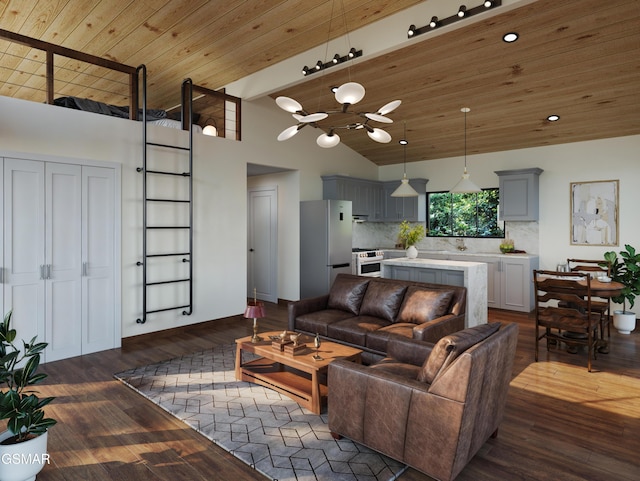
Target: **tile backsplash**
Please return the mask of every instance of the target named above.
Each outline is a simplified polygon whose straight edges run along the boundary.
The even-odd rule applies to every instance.
[[[399,226],[398,222],[363,222],[353,224],[353,233],[352,246],[364,248],[392,248],[396,245]],[[518,250],[523,250],[530,254],[537,255],[539,251],[539,222],[505,222],[508,237],[514,240],[514,247]],[[434,238],[426,237],[415,246],[420,250],[449,250],[453,251],[457,249],[456,237],[440,238]],[[467,248],[466,252],[499,252],[500,239],[486,239],[464,238],[464,244]]]

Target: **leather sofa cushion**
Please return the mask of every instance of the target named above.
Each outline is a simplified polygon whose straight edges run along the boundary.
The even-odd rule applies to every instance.
[[[350,312],[355,315],[358,315],[360,307],[369,283],[370,279],[358,277],[354,278],[337,276],[329,292],[328,308],[333,309],[337,309]]]
[[[366,334],[366,347],[377,352],[387,353],[387,344],[390,337],[403,336],[401,337],[412,338],[415,324],[411,323],[395,323]]]
[[[381,371],[400,376],[405,378],[414,380],[418,377],[420,370],[420,366],[416,366],[408,363],[403,363],[391,358],[384,358],[384,359],[368,367],[375,371]]]
[[[352,313],[341,310],[333,309],[323,310],[301,315],[296,318],[296,330],[298,330],[314,334],[316,333],[322,336],[328,336],[328,325],[354,316]]]
[[[377,317],[393,322],[397,314],[404,296],[407,287],[402,285],[396,285],[372,280],[369,284],[360,309],[360,315],[367,315]]]
[[[333,323],[328,326],[328,337],[336,340],[363,347],[366,345],[366,337],[367,333],[377,330],[389,324],[390,323],[379,318],[368,316],[357,316]]]
[[[500,329],[501,322],[494,322],[496,323],[485,324],[474,326],[444,337],[437,342],[428,358],[425,360],[417,380],[431,384],[444,369],[454,361],[458,356],[471,347],[489,337]]]
[[[441,317],[447,313],[453,294],[451,291],[425,289],[419,286],[410,286],[407,290],[397,318],[395,322],[408,322],[416,324],[420,324]]]

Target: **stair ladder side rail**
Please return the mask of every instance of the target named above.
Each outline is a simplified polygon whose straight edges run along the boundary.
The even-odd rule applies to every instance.
[[[191,315],[193,311],[193,115],[192,111],[193,107],[193,83],[191,78],[183,79],[181,90],[183,109],[182,107],[181,117],[183,130],[186,122],[188,126],[189,138],[189,150],[188,154],[189,158],[189,239],[189,259],[183,259],[183,262],[189,262],[189,304],[188,311],[183,311],[183,315]]]
[[[140,68],[142,72],[143,85],[142,94],[143,107],[142,111],[143,131],[143,167],[136,170],[143,174],[143,261],[136,263],[143,268],[143,307],[142,316],[135,321],[140,324],[146,323],[148,314],[187,308],[189,309],[181,311],[183,315],[191,315],[193,311],[193,265],[192,261],[193,247],[193,179],[192,175],[193,163],[193,147],[192,122],[188,123],[189,137],[189,146],[185,148],[180,146],[149,142],[147,138],[147,106],[146,83],[146,68],[143,64]],[[154,229],[189,229],[189,243],[188,252],[159,253],[149,254],[148,249],[148,231]],[[148,219],[147,210],[149,202],[174,203],[189,203],[188,226],[148,226]],[[184,282],[189,282],[189,304],[151,310],[148,309],[148,287]],[[189,199],[149,198],[147,184],[149,174],[188,177]],[[174,172],[147,169],[148,149],[150,145],[164,148],[188,151],[188,172]],[[182,263],[189,262],[189,273],[187,278],[149,282],[147,271],[148,258],[165,257],[183,256]],[[191,89],[186,87],[191,84],[191,79],[183,81],[182,94],[182,116],[187,109],[191,118],[192,100]],[[190,94],[188,99],[186,93]],[[183,119],[183,129],[185,124]]]
[[[137,262],[137,266],[142,266],[142,316],[136,320],[136,323],[143,324],[146,322],[147,307],[147,213],[147,151],[148,144],[147,137],[147,76],[146,65],[142,64],[136,70],[138,76],[136,102],[135,109],[139,109],[139,100],[142,96],[142,167],[135,169],[143,174],[143,188],[142,192],[143,216],[142,221],[143,225],[142,234],[143,232],[142,247],[143,245],[142,261]],[[142,81],[142,95],[140,96],[139,92],[140,78]]]

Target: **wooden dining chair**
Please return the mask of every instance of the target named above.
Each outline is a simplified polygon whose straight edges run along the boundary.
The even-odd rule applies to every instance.
[[[601,275],[611,276],[611,264],[603,259],[597,260],[575,259],[568,258],[567,261],[568,270],[572,272],[581,272],[595,275],[597,277]],[[607,337],[610,338],[611,303],[609,298],[601,299],[592,300],[592,310],[599,313],[600,317],[600,333],[601,339],[604,339],[604,329],[607,328]]]
[[[600,323],[600,314],[592,310],[591,285],[591,278],[589,274],[577,272],[561,272],[541,270],[533,270],[536,302],[535,307],[535,362],[539,357],[539,343],[540,339],[546,339],[548,351],[551,340],[571,346],[586,346],[588,355],[587,364],[588,371],[591,372],[591,360],[597,358],[598,331]]]

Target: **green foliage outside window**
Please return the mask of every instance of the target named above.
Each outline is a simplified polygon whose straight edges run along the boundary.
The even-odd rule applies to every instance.
[[[498,221],[499,188],[483,189],[481,193],[463,193],[435,192],[427,194],[428,232],[428,237],[477,237],[504,238],[504,224]]]

